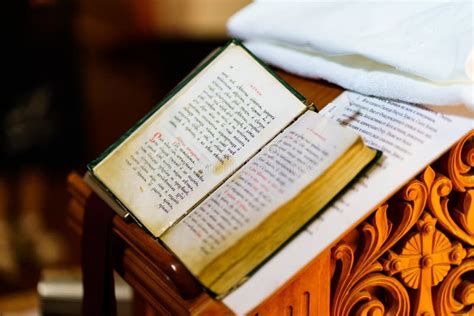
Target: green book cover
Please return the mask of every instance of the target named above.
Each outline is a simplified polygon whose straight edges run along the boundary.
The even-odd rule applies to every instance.
[[[306,98],[282,79],[267,65],[259,59],[250,51],[237,39],[232,39],[223,46],[219,48],[207,57],[173,89],[141,119],[128,130],[116,141],[105,150],[102,154],[87,165],[87,170],[93,174],[93,168],[112,152],[112,151],[124,141],[152,115],[164,105],[176,94],[184,87],[195,77],[219,56],[229,45],[234,44],[240,46],[262,66],[266,70],[302,102],[306,102]]]

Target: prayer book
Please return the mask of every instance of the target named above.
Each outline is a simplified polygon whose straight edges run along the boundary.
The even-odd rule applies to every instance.
[[[358,133],[315,112],[294,89],[288,86],[238,42],[234,40],[215,52],[205,60],[147,115],[98,158],[88,165],[87,182],[118,213],[132,217],[146,230],[173,253],[207,289],[218,296],[223,296],[238,285],[307,223],[379,156],[380,152],[367,147]]]

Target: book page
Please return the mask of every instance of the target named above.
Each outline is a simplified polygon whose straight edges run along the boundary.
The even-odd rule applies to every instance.
[[[197,275],[218,256],[233,245],[250,231],[258,227],[273,211],[293,198],[320,175],[357,140],[358,135],[349,129],[344,128],[312,111],[308,111],[267,145],[187,216],[164,234],[161,239],[180,258],[190,271]]]
[[[163,232],[209,192],[227,177],[246,160],[305,109],[304,104],[256,61],[251,55],[238,45],[230,44],[226,49],[154,114],[130,136],[93,169],[94,173],[112,192],[156,237]]]
[[[371,210],[399,189],[431,162],[437,158],[474,127],[473,118],[437,113],[424,106],[418,106],[405,103],[364,96],[356,93],[346,91],[320,112],[323,115],[334,119],[358,131],[363,137],[366,144],[384,151],[382,158],[357,182],[303,231],[294,238],[269,260],[248,280],[224,299],[224,303],[239,315],[251,310],[280,287],[321,252],[341,237],[352,227],[363,220]]]

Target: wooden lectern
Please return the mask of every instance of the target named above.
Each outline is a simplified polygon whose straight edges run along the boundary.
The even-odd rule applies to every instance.
[[[250,315],[426,315],[474,315],[474,129],[447,153],[404,186],[400,191],[374,210],[359,224],[322,253],[273,295],[254,310]],[[228,315],[232,314],[223,304],[214,300],[201,289],[190,273],[157,242],[134,223],[127,223],[118,216],[113,219],[113,237],[120,247],[113,263],[115,268],[134,289],[138,299],[146,305],[146,315]],[[303,79],[280,72],[281,76],[320,109],[342,92],[340,88],[326,83]],[[82,231],[82,222],[85,206],[92,193],[78,173],[72,173],[68,178],[69,190],[72,195],[69,206],[69,224],[80,237]]]

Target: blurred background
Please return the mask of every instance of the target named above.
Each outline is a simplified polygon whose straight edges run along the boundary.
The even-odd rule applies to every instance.
[[[3,73],[0,113],[0,315],[37,315],[41,313],[41,299],[37,288],[38,281],[63,275],[66,279],[77,274],[80,258],[79,242],[69,231],[65,221],[68,196],[66,185],[67,174],[73,170],[83,173],[87,163],[99,154],[150,109],[214,48],[226,42],[225,22],[235,12],[247,4],[249,0],[28,0],[9,1],[2,11],[2,57],[0,62]]]

